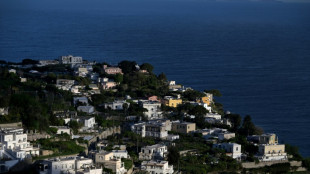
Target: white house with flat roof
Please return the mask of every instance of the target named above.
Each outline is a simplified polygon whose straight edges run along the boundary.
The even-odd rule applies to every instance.
[[[93,106],[78,106],[77,109],[78,111],[88,113],[86,114],[90,114],[94,113],[95,110]]]
[[[128,156],[129,158],[128,153],[126,149],[124,150],[112,150],[113,154],[113,157],[117,159],[128,158]]]
[[[131,130],[136,133],[142,136],[143,137],[147,137],[147,136],[156,138],[165,139],[168,137],[168,131],[172,130],[171,129],[171,125],[170,120],[164,120],[164,121],[157,120],[155,121],[143,122],[137,123],[131,126]]]
[[[169,161],[143,161],[141,164],[141,170],[146,171],[149,173],[154,174],[173,174],[174,170],[173,169],[173,165],[169,165],[168,162]]]
[[[142,147],[141,150],[141,152],[139,154],[139,160],[163,160],[166,156],[168,152],[168,149],[166,145],[160,144],[154,144],[156,145]]]
[[[124,100],[116,100],[118,101],[114,101],[109,103],[104,103],[104,108],[107,109],[109,108],[113,110],[123,110],[124,103],[125,104],[127,104],[129,108],[130,103],[129,103]]]
[[[57,133],[55,133],[59,135],[62,134],[67,133],[69,136],[71,133],[71,129],[69,127],[65,126],[51,126],[49,127],[57,128]]]
[[[83,123],[84,121],[84,126],[88,128],[93,128],[95,126],[96,122],[95,121],[95,117],[85,117],[83,118],[82,119]]]
[[[161,107],[161,103],[160,102],[150,101],[139,101],[140,105],[147,110],[147,111],[143,113],[146,117],[146,118],[151,120],[152,119],[158,119],[162,117]]]
[[[213,144],[213,148],[225,149],[224,150],[226,151],[226,155],[231,157],[235,159],[241,159],[241,154],[242,156],[241,150],[241,146],[240,144],[232,143],[222,143],[218,144]]]
[[[87,105],[88,105],[88,98],[86,97],[73,97],[73,103],[75,106],[79,103],[81,103]]]

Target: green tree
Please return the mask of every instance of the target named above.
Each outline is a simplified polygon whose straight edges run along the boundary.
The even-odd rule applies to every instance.
[[[241,124],[241,120],[242,120],[241,116],[238,114],[229,114],[224,116],[229,119],[231,121],[232,125],[232,129],[234,132],[238,130]]]
[[[159,80],[167,82],[165,81],[167,81],[167,77],[166,76],[163,72],[159,74],[158,77]]]
[[[39,62],[37,60],[29,59],[23,59],[22,61],[22,65],[34,64],[38,64]]]
[[[196,99],[200,98],[204,96],[205,96],[205,94],[199,91],[193,90],[187,90],[183,93],[183,97],[187,100],[192,101],[196,101]]]
[[[204,92],[213,94],[213,95],[217,97],[221,97],[222,95],[219,90],[215,89],[210,89],[212,90],[204,90]]]
[[[123,81],[123,75],[118,73],[119,74],[116,74],[114,78],[115,82],[122,83]]]
[[[180,155],[178,150],[176,149],[178,148],[173,147],[169,147],[168,149],[168,153],[169,151],[167,158],[168,156],[168,160],[169,164],[173,164],[174,165],[178,164],[179,158],[180,160]]]
[[[304,160],[303,158],[302,164],[303,166],[309,170],[310,170],[310,158],[305,158]]]
[[[300,155],[299,150],[297,146],[293,146],[289,144],[285,144],[285,151],[289,154],[293,156],[293,160],[297,160],[300,161],[302,160],[302,156]]]
[[[247,135],[245,136],[252,135],[253,135],[255,131],[255,126],[251,119],[252,118],[248,115],[246,115],[243,120],[242,126],[241,127],[241,131],[239,131],[243,134],[241,135]]]
[[[136,71],[136,67],[134,67],[138,64],[134,61],[133,61],[123,60],[125,61],[121,61],[118,65],[122,70],[123,73],[126,74]]]
[[[192,115],[199,116],[203,116],[209,112],[204,107],[200,105],[198,105],[194,106],[194,107],[190,109],[188,113]]]
[[[74,134],[77,134],[78,132],[78,130],[81,126],[77,121],[73,120],[72,119],[69,123],[69,127],[72,129]]]
[[[140,67],[140,69],[145,70],[146,70],[150,73],[152,73],[152,72],[154,68],[151,64],[147,63],[143,63]]]

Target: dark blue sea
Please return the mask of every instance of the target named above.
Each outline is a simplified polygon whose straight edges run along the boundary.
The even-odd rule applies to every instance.
[[[73,54],[91,60],[104,61],[113,65],[124,59],[134,60],[139,63],[148,62],[154,65],[156,73],[165,72],[169,79],[198,90],[211,89],[218,89],[222,92],[223,97],[216,99],[224,104],[226,110],[243,115],[251,115],[255,123],[267,132],[273,132],[279,135],[280,142],[298,146],[302,155],[306,157],[310,157],[310,26],[310,4],[270,2],[248,2],[244,0],[224,2],[218,2],[206,0],[35,0],[0,0],[0,59],[11,61],[20,61],[25,58],[40,59],[54,59],[61,55]]]

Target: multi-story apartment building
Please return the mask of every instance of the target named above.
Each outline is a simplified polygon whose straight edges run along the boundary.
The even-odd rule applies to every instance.
[[[9,128],[5,129],[1,129],[0,132],[0,146],[1,144],[3,150],[1,152],[0,157],[4,157],[13,159],[14,160],[16,159],[21,160],[27,157],[27,155],[35,156],[39,156],[39,148],[36,148],[29,144],[31,143],[27,141],[27,134],[23,133],[23,129],[17,128]]]
[[[166,145],[160,144],[154,144],[156,145],[142,147],[141,150],[141,152],[139,154],[139,160],[163,160],[166,156],[168,152],[168,149]]]
[[[154,119],[158,119],[162,117],[161,107],[161,103],[157,102],[149,101],[139,101],[140,105],[144,108],[148,110],[143,114],[145,115],[147,119],[151,120]]]
[[[131,130],[136,133],[142,136],[143,137],[148,137],[146,136],[157,138],[166,139],[168,135],[168,131],[172,130],[171,129],[171,125],[169,120],[165,120],[163,121],[155,120],[157,121],[152,121],[139,123],[132,125]]]
[[[256,157],[261,161],[274,161],[283,160],[287,160],[287,153],[285,151],[285,145],[283,144],[260,144],[259,147],[259,151]]]

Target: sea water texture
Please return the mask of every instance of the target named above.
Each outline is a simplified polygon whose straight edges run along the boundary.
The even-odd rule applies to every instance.
[[[298,146],[302,155],[306,157],[310,157],[310,104],[310,4],[285,3],[275,2],[257,2],[237,1],[219,2],[203,0],[92,0],[26,0],[0,0],[0,58],[9,61],[20,61],[25,58],[40,59],[54,59],[61,55],[73,54],[91,60],[104,61],[113,65],[122,60],[134,60],[139,63],[148,62],[154,65],[156,73],[165,72],[168,78],[184,85],[198,90],[211,89],[219,89],[224,96],[216,99],[225,105],[225,109],[243,116],[251,115],[255,123],[266,131],[278,134],[280,143],[288,143]]]

